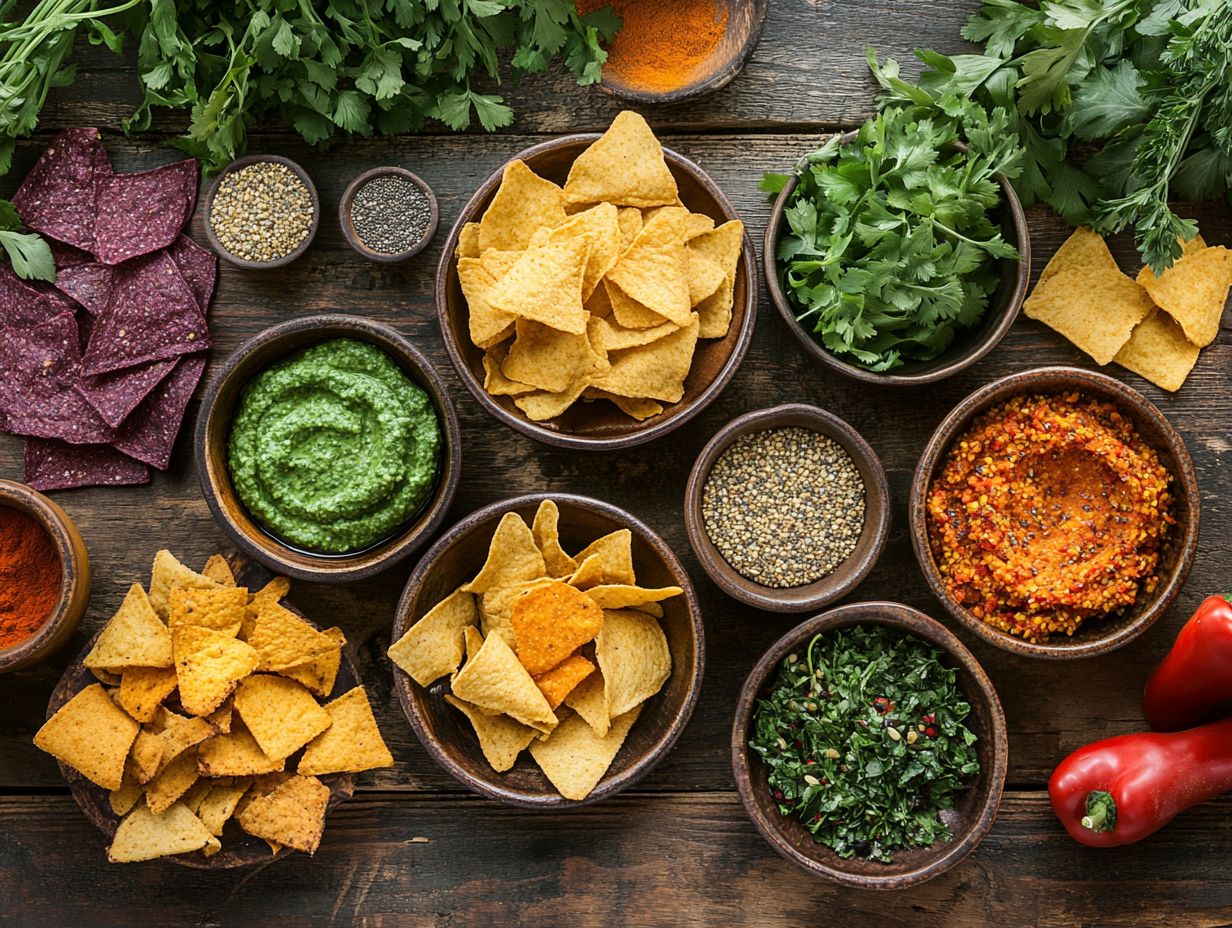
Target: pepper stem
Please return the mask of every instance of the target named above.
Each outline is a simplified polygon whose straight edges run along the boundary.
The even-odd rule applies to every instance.
[[[1081,824],[1084,828],[1097,832],[1111,831],[1115,827],[1117,810],[1115,800],[1109,792],[1097,790],[1089,793],[1086,800],[1086,814],[1081,820]]]

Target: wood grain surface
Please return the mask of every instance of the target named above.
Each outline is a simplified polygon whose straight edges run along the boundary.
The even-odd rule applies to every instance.
[[[335,218],[338,199],[355,174],[380,164],[402,164],[433,185],[446,229],[478,184],[513,153],[553,133],[602,129],[619,104],[555,72],[505,86],[520,119],[510,132],[353,141],[316,153],[286,132],[254,135],[249,151],[282,153],[306,166],[320,190],[324,222],[309,253],[286,269],[250,274],[224,265],[210,317],[214,343],[207,379],[240,342],[270,325],[308,313],[337,310],[388,322],[421,347],[453,390],[464,434],[462,481],[446,526],[483,504],[520,493],[556,490],[594,495],[634,512],[680,554],[699,591],[707,635],[707,673],[696,713],[673,753],[634,791],[569,814],[510,810],[465,794],[424,753],[397,706],[386,651],[395,604],[412,562],[372,580],[335,588],[299,583],[289,598],[311,617],[342,626],[397,765],[359,777],[356,797],[332,817],[316,859],[296,856],[242,877],[187,873],[161,865],[107,866],[102,841],[71,801],[54,761],[30,744],[65,663],[116,609],[129,583],[147,579],[153,553],[164,546],[196,566],[226,543],[203,501],[191,459],[194,400],[169,469],[144,488],[74,490],[54,494],[87,539],[94,572],[94,602],[76,638],[49,664],[0,678],[0,924],[17,926],[166,924],[239,925],[793,925],[832,921],[842,925],[1214,926],[1232,923],[1232,799],[1203,805],[1139,846],[1103,852],[1081,848],[1064,835],[1042,791],[1053,765],[1082,742],[1142,727],[1140,687],[1184,620],[1207,594],[1228,589],[1232,565],[1232,490],[1224,465],[1232,444],[1232,347],[1227,321],[1179,395],[1167,395],[1124,370],[1108,368],[1157,403],[1187,441],[1202,489],[1203,525],[1196,566],[1180,598],[1152,631],[1120,651],[1086,661],[1050,663],[1010,655],[954,629],[987,669],[1005,705],[1010,737],[1008,794],[999,819],[977,854],[936,881],[898,893],[870,895],[812,880],[775,856],[742,815],[726,754],[739,685],[760,653],[796,620],[737,605],[710,583],[689,550],[682,515],[684,485],[693,459],[716,430],[737,414],[791,400],[818,405],[850,421],[882,457],[894,499],[889,542],[877,567],[845,601],[893,598],[948,622],[916,566],[907,532],[906,503],[912,469],[932,429],[960,399],[992,378],[1050,363],[1092,364],[1053,333],[1023,318],[991,355],[950,381],[906,392],[853,384],[816,368],[764,300],[752,349],[726,391],[707,411],[666,439],[626,451],[590,454],[543,446],[491,419],[460,385],[441,344],[433,307],[433,276],[444,235],[406,264],[378,267],[347,247]],[[759,240],[770,209],[755,184],[763,170],[786,168],[830,130],[852,127],[873,109],[864,46],[905,59],[914,45],[959,51],[958,30],[974,3],[957,0],[775,0],[759,47],[743,73],[718,95],[681,106],[643,110],[667,143],[711,173]],[[163,117],[152,134],[127,140],[116,129],[137,97],[129,63],[83,48],[77,82],[50,100],[39,136],[19,146],[15,170],[0,181],[0,196],[9,194],[56,129],[99,124],[119,170],[147,168],[178,157],[159,141],[179,124]],[[1037,274],[1069,230],[1038,208],[1030,215]],[[1232,221],[1225,203],[1196,209],[1207,241],[1232,245]],[[0,434],[0,476],[21,479],[21,441]],[[1125,270],[1137,270],[1130,241],[1115,248]]]

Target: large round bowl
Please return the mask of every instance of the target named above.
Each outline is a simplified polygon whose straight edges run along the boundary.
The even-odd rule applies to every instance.
[[[482,217],[501,182],[503,166],[482,184],[463,210],[445,243],[436,274],[436,303],[443,340],[461,380],[484,409],[515,430],[548,444],[583,450],[600,450],[624,448],[647,442],[677,428],[704,410],[722,392],[744,357],[751,340],[755,322],[757,295],[755,253],[746,228],[742,257],[737,265],[731,325],[725,338],[698,341],[682,399],[658,415],[638,423],[608,402],[576,403],[560,416],[541,422],[531,421],[508,396],[491,396],[484,388],[483,353],[469,338],[468,307],[458,279],[456,253],[461,227]],[[729,201],[705,172],[691,161],[665,147],[665,159],[678,184],[680,199],[690,210],[711,216],[717,225],[739,217]],[[577,134],[550,140],[531,147],[515,155],[542,177],[563,185],[575,158],[601,136],[597,134]]]
[[[691,717],[701,688],[705,655],[703,623],[694,587],[678,558],[653,530],[623,509],[588,497],[566,494],[531,494],[497,502],[475,511],[441,536],[412,572],[397,608],[391,640],[395,641],[442,599],[472,578],[483,564],[495,528],[504,514],[515,511],[530,524],[540,503],[550,498],[558,505],[561,542],[566,551],[576,551],[612,530],[631,529],[633,561],[638,584],[645,587],[680,586],[684,594],[664,600],[662,624],[672,659],[671,675],[660,691],[647,702],[608,771],[585,800],[567,800],[560,795],[525,751],[511,770],[497,774],[485,760],[469,721],[442,699],[448,689],[447,677],[425,689],[396,665],[393,670],[395,689],[402,707],[421,744],[441,767],[474,792],[513,806],[541,809],[556,809],[587,805],[612,796],[643,778],[670,751]]]
[[[997,693],[977,660],[951,632],[934,620],[907,606],[888,602],[868,602],[842,606],[809,619],[779,639],[758,661],[741,688],[732,730],[731,756],[737,789],[749,817],[767,842],[783,857],[812,874],[855,887],[874,889],[898,889],[929,880],[956,865],[975,849],[991,827],[999,807],[1007,769],[1008,743],[1005,718]],[[749,748],[757,699],[789,653],[805,650],[813,636],[849,626],[870,624],[883,625],[920,637],[944,652],[946,664],[957,671],[958,684],[972,707],[967,723],[976,735],[980,772],[958,799],[953,809],[940,812],[952,833],[951,840],[924,848],[895,851],[892,864],[857,858],[844,859],[816,840],[798,819],[782,815],[767,785],[767,774],[761,758]]]
[[[461,435],[456,413],[443,381],[425,358],[406,338],[387,326],[360,317],[334,314],[300,318],[265,330],[240,346],[226,361],[205,392],[196,428],[194,452],[200,481],[207,502],[221,529],[248,555],[276,571],[298,579],[327,583],[340,583],[368,578],[401,562],[426,543],[443,522],[459,482],[461,463]],[[443,441],[436,482],[430,496],[407,525],[387,539],[365,550],[345,555],[311,554],[288,544],[258,525],[237,496],[227,466],[227,447],[233,416],[245,386],[256,376],[282,358],[318,342],[345,337],[370,343],[387,353],[408,377],[428,394],[437,413]]]
[[[1053,659],[1073,659],[1105,653],[1127,644],[1155,623],[1179,594],[1195,559],[1199,532],[1201,499],[1193,464],[1182,439],[1159,410],[1141,394],[1110,376],[1077,368],[1049,367],[1001,378],[970,394],[943,420],[927,444],[914,472],[909,507],[912,540],[918,562],[933,593],[953,617],[982,639],[1013,653]],[[1115,404],[1147,444],[1154,448],[1174,478],[1172,485],[1174,524],[1163,549],[1159,567],[1159,581],[1152,593],[1143,593],[1132,607],[1102,619],[1087,619],[1072,636],[1055,636],[1035,644],[986,624],[950,595],[937,568],[929,542],[926,509],[927,493],[955,439],[984,411],[1015,396],[1026,394],[1049,394],[1072,391]]]

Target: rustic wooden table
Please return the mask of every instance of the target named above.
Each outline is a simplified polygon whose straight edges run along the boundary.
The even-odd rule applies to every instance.
[[[1090,364],[1058,337],[1025,318],[985,361],[943,385],[906,392],[862,387],[823,373],[806,359],[763,294],[755,342],[739,372],[718,403],[669,439],[615,454],[584,454],[540,446],[492,420],[460,386],[443,350],[434,314],[432,284],[440,243],[402,267],[366,263],[345,245],[332,212],[349,178],[370,166],[407,165],[434,186],[446,229],[476,186],[514,152],[551,134],[603,128],[620,107],[595,88],[579,90],[560,72],[507,88],[520,118],[512,131],[496,135],[433,135],[341,144],[328,154],[312,152],[290,134],[256,134],[250,150],[284,153],[305,163],[319,186],[326,221],[308,255],[282,272],[246,273],[224,266],[212,311],[212,369],[241,342],[272,323],[334,309],[388,321],[417,342],[453,387],[464,434],[463,478],[450,522],[485,503],[531,490],[577,491],[610,500],[646,520],[682,555],[702,596],[709,658],[700,705],[676,749],[638,788],[596,806],[564,814],[518,812],[472,796],[437,768],[418,744],[393,697],[387,649],[394,605],[410,566],[349,586],[297,586],[291,599],[308,613],[341,624],[398,765],[360,778],[357,796],[330,818],[320,852],[238,872],[195,872],[160,863],[109,867],[102,842],[69,796],[54,762],[30,744],[64,664],[116,608],[128,583],[146,574],[154,550],[165,545],[194,564],[226,544],[203,501],[191,459],[191,428],[185,428],[170,468],[145,488],[79,490],[56,494],[88,541],[95,576],[93,606],[75,641],[47,666],[0,678],[0,923],[16,926],[166,924],[219,925],[690,925],[725,924],[1190,926],[1232,923],[1232,799],[1197,808],[1139,846],[1110,851],[1085,850],[1066,836],[1049,808],[1044,786],[1053,764],[1082,742],[1142,727],[1139,691],[1148,672],[1201,598],[1230,584],[1232,541],[1221,531],[1232,502],[1222,464],[1232,445],[1229,335],[1207,349],[1182,393],[1168,396],[1125,371],[1116,371],[1159,405],[1187,439],[1203,489],[1204,525],[1197,564],[1182,596],[1159,626],[1125,649],[1087,662],[1051,663],[1015,657],[959,633],[989,671],[1006,707],[1011,740],[1009,777],[999,819],[976,854],[931,883],[891,894],[849,890],[810,878],[773,854],[746,819],[733,787],[727,752],[731,714],[739,685],[755,659],[794,620],[741,607],[717,592],[689,553],[680,507],[688,468],[710,434],[736,414],[790,400],[814,403],[848,419],[869,440],[885,462],[894,496],[892,538],[877,568],[849,599],[898,599],[940,617],[911,555],[905,504],[912,467],[932,428],[960,398],[995,377],[1049,363]],[[755,185],[763,170],[786,168],[824,134],[853,127],[872,111],[865,46],[905,59],[916,45],[956,52],[969,0],[776,0],[755,58],[728,89],[694,104],[645,112],[665,141],[706,168],[737,206],[759,243],[769,209]],[[21,146],[15,170],[0,185],[7,196],[56,129],[71,125],[100,125],[119,170],[147,168],[175,157],[159,140],[175,125],[130,141],[114,130],[137,99],[131,64],[85,49],[77,82],[48,104],[40,136]],[[1031,215],[1036,274],[1067,233],[1062,223],[1038,209]],[[1232,245],[1232,224],[1224,206],[1199,212],[1207,240]],[[0,435],[0,476],[21,478],[21,441]]]

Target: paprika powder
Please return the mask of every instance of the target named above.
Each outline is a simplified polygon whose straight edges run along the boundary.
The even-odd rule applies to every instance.
[[[40,523],[28,514],[12,508],[0,506],[0,650],[13,647],[34,635],[51,614],[60,598],[62,583],[60,558],[52,539]]]
[[[608,58],[604,68],[604,73],[632,91],[667,92],[687,86],[704,74],[703,66],[725,36],[729,15],[726,5],[719,0],[577,0],[577,11],[583,15],[609,5],[622,21],[622,26],[608,49]]]

